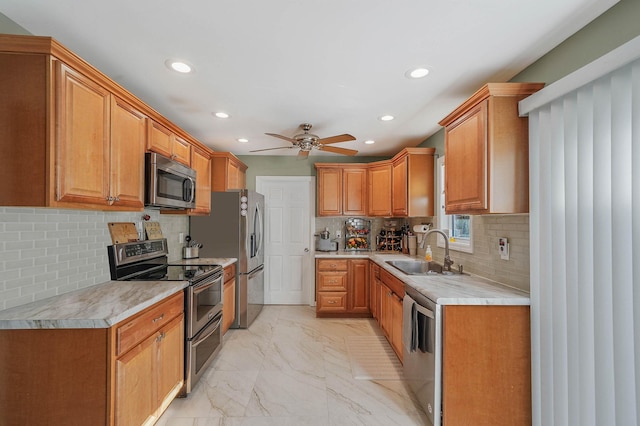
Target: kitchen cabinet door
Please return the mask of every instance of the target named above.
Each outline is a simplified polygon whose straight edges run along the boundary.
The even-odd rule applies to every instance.
[[[159,417],[182,387],[184,376],[184,322],[182,315],[175,319],[160,331],[159,339],[156,339],[156,366],[157,388],[157,399],[154,406],[160,411],[156,411],[156,417]]]
[[[528,213],[528,119],[518,115],[518,102],[543,87],[543,83],[488,83],[438,124],[445,126],[445,210],[447,214]]]
[[[343,193],[342,214],[348,216],[359,216],[366,215],[367,211],[366,198],[367,200],[367,170],[364,168],[344,168],[342,171],[342,181],[343,185],[342,189]]]
[[[369,259],[349,259],[348,276],[348,311],[354,313],[370,313],[369,304],[369,293],[370,289],[369,284]]]
[[[57,86],[59,97],[57,113],[57,133],[55,151],[57,172],[55,176],[56,188],[56,201],[64,203],[79,203],[106,206],[111,203],[110,186],[110,92],[93,81],[60,62],[56,62]]]
[[[374,319],[376,319],[379,323],[380,301],[380,288],[379,273],[380,267],[374,262],[370,262],[370,273],[369,277],[370,289],[369,288],[370,296],[370,300],[369,304],[371,313]]]
[[[190,162],[191,160],[191,146],[189,142],[175,134],[174,132],[156,121],[148,119],[148,136],[147,149],[179,162],[187,166],[191,166]]]
[[[222,334],[224,335],[233,323],[235,319],[235,303],[236,299],[235,295],[236,287],[236,282],[235,278],[234,278],[224,283],[223,296],[224,297],[223,304],[223,311]]]
[[[227,152],[214,152],[211,154],[212,168],[212,173],[211,190],[214,192],[222,192],[234,189],[242,189],[246,188],[246,174],[247,166],[231,153]]]
[[[189,214],[200,215],[206,215],[210,213],[211,209],[211,170],[212,170],[210,157],[208,152],[198,147],[194,146],[192,152],[192,157],[191,161],[192,167],[196,172],[196,208],[190,210]]]
[[[369,213],[370,216],[382,216],[386,217],[391,216],[392,211],[392,207],[391,203],[392,199],[392,168],[391,163],[387,163],[369,167],[368,171]]]
[[[391,345],[401,362],[403,361],[403,343],[402,339],[403,317],[403,300],[397,294],[393,293],[390,298],[391,321],[390,322],[391,331],[390,333],[391,337],[390,341]]]
[[[115,368],[116,380],[115,405],[114,409],[115,415],[115,425],[141,425],[152,420],[155,412],[157,396],[155,371],[154,371],[156,352],[155,341],[158,336],[152,335],[133,349],[116,361]]]
[[[319,168],[317,171],[317,179],[318,216],[338,216],[342,214],[342,170],[339,168]]]
[[[146,143],[146,118],[144,114],[116,96],[111,96],[111,139],[110,152],[111,164],[110,195],[114,198],[113,203],[119,206],[141,209],[144,207],[144,155]]]
[[[393,186],[392,197],[392,212],[394,216],[408,216],[408,185],[407,181],[408,167],[408,156],[404,156],[393,162],[392,169],[392,182]]]

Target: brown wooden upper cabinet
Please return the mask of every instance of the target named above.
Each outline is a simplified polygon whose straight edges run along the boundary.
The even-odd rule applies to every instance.
[[[117,210],[142,210],[144,181],[145,114],[124,96],[114,94],[107,79],[50,38],[0,35],[0,141],[0,178],[5,183],[0,190],[0,205]]]
[[[367,211],[367,169],[361,164],[327,163],[316,163],[317,177],[318,216],[338,216],[342,215],[353,216],[357,216],[366,215]]]
[[[207,149],[145,104],[139,99],[50,37],[43,37],[0,34],[0,141],[0,180],[5,183],[0,188],[0,205],[110,210],[142,210],[144,206],[144,154],[146,148],[171,156],[187,165],[191,163],[191,145]]]
[[[210,152],[196,146],[193,146],[191,154],[191,166],[196,172],[196,208],[189,211],[189,214],[194,215],[208,215],[211,210],[211,180],[212,170],[210,156]]]
[[[152,120],[148,120],[148,144],[147,149],[165,156],[183,164],[187,166],[191,166],[191,144],[187,141],[176,134],[163,125]]]
[[[242,189],[246,188],[246,174],[247,166],[234,155],[228,152],[212,152],[212,172],[211,191],[216,192],[223,192],[232,189]]]
[[[434,160],[435,148],[405,148],[392,159],[392,216],[399,217],[412,217],[433,216],[435,207],[434,192]]]
[[[438,123],[445,127],[445,210],[447,214],[463,213],[472,214],[505,213],[529,213],[528,172],[528,118],[518,116],[518,102],[543,87],[544,83],[489,83],[484,86],[459,107]]]
[[[317,176],[318,216],[361,215],[390,217],[423,216],[434,216],[434,160],[435,148],[405,148],[391,159],[364,164],[360,163],[316,163]]]
[[[389,217],[392,213],[392,164],[389,162],[382,163],[368,167],[368,196],[369,194],[368,214],[372,216],[384,216]]]

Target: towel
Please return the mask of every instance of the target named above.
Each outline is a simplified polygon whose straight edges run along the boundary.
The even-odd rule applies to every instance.
[[[414,305],[415,303],[411,297],[405,295],[403,302],[403,344],[406,349],[410,352],[414,352],[416,350],[416,346],[414,344],[414,333],[415,329],[414,325],[415,323],[413,319],[415,309]]]
[[[422,352],[433,353],[433,334],[431,331],[431,323],[432,319],[424,315],[419,313],[416,323],[417,325],[416,329],[417,333],[417,348]]]

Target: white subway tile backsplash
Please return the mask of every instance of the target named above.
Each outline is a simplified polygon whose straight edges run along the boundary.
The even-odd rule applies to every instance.
[[[168,238],[171,261],[181,257],[181,248],[177,237],[180,232],[188,233],[188,217],[179,215],[162,215],[156,210],[147,210],[143,212],[110,212],[33,208],[0,207],[0,284],[0,310],[5,309],[111,280],[106,247],[111,244],[107,222],[140,222],[143,214],[151,215],[151,220],[160,222],[164,235]]]

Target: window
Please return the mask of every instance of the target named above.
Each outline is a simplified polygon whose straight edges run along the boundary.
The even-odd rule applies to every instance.
[[[438,228],[442,230],[450,236],[450,249],[463,252],[473,253],[472,220],[472,216],[468,215],[445,215],[444,168],[444,156],[440,156],[437,160],[437,173],[438,201],[437,220]],[[444,248],[444,243],[441,238],[438,238],[437,246]]]

